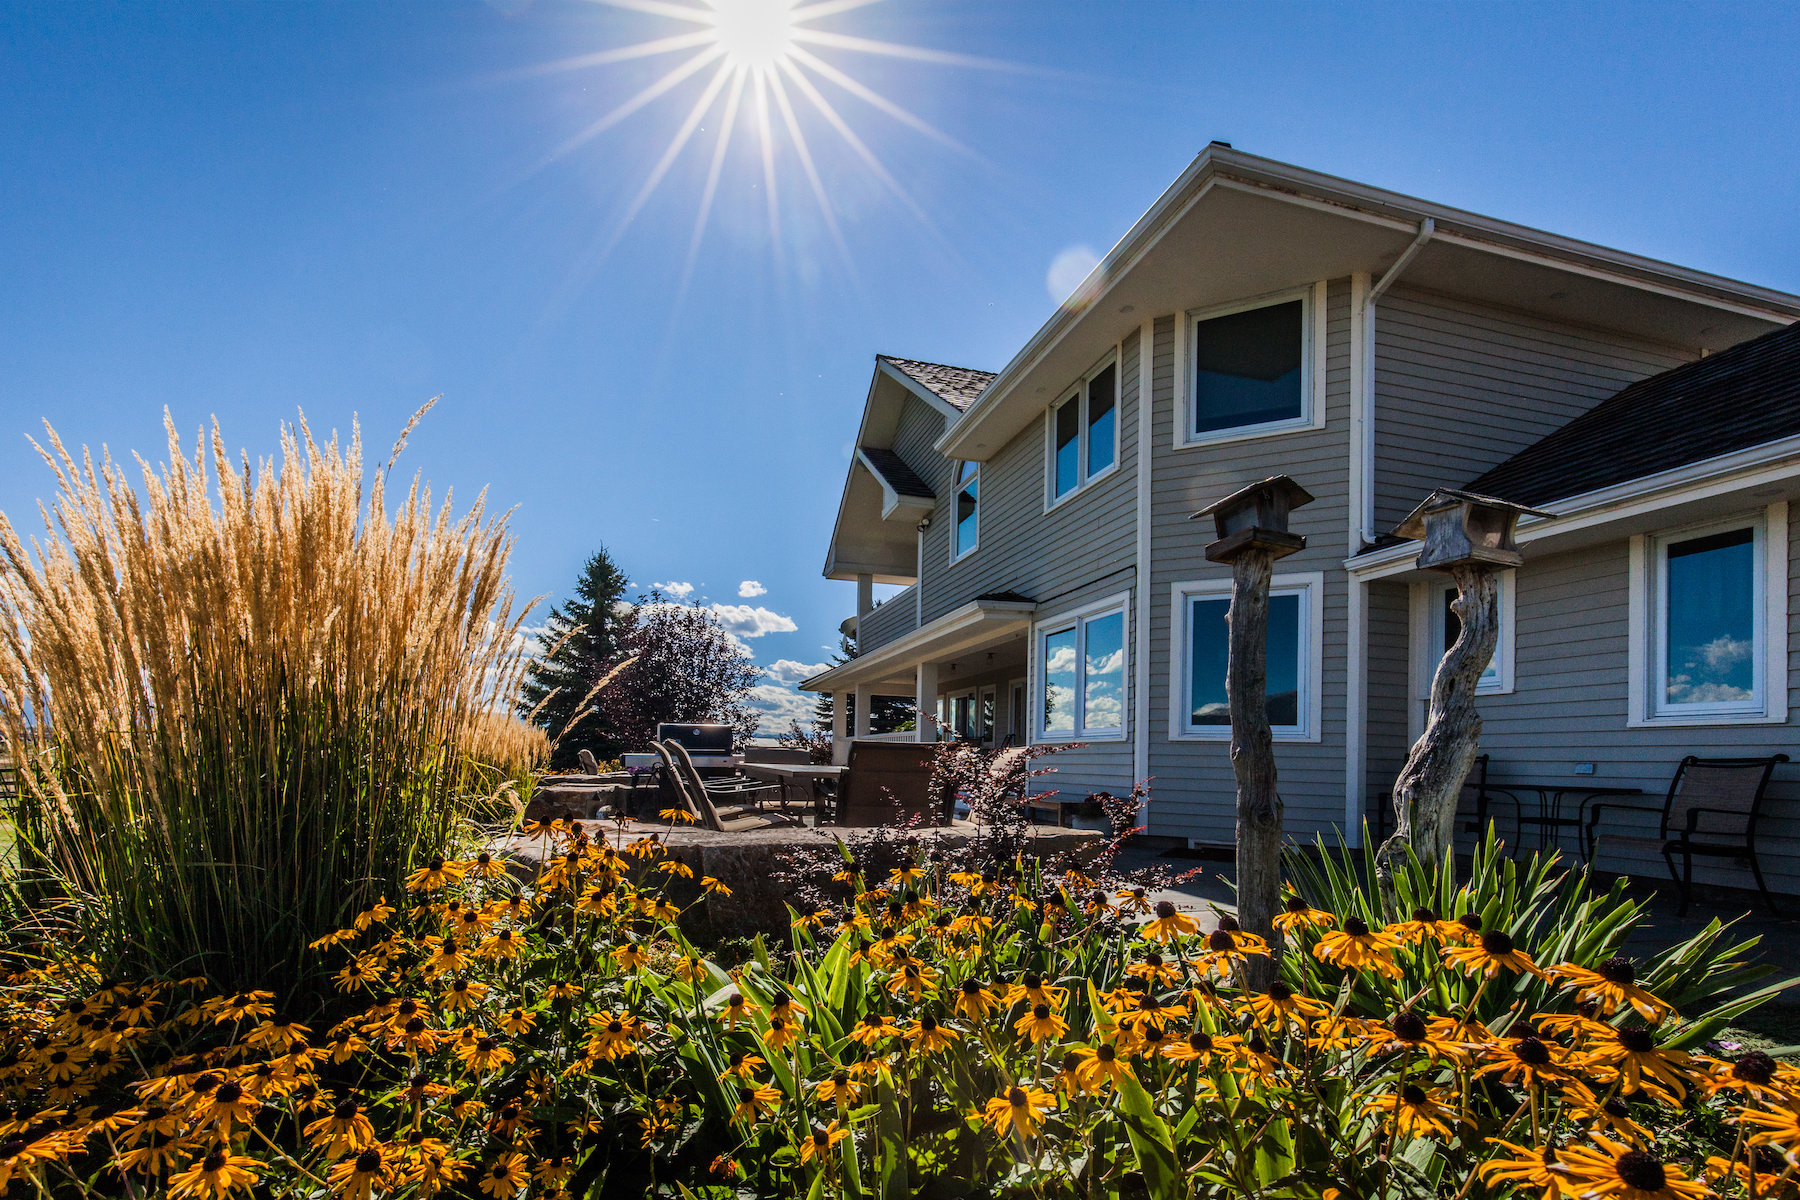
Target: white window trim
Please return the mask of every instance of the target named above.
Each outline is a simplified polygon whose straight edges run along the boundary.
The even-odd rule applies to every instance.
[[[999,719],[998,690],[994,683],[983,684],[978,688],[973,712],[977,733],[982,735],[984,723],[988,720],[984,716],[984,705],[989,706],[992,715],[991,724],[987,724],[985,735],[977,738],[983,746],[993,746],[998,739]]]
[[[1442,644],[1444,637],[1441,597],[1444,589],[1453,585],[1440,578],[1414,582],[1410,589],[1411,627],[1420,651],[1410,656],[1412,671],[1411,697],[1415,704],[1429,700],[1432,683],[1442,655],[1433,656],[1431,651]],[[1498,679],[1477,685],[1476,696],[1513,694],[1516,689],[1517,570],[1507,570],[1497,574],[1500,625],[1495,654]]]
[[[978,692],[973,688],[963,688],[956,691],[945,693],[946,708],[945,715],[947,717],[946,726],[953,736],[964,737],[964,732],[956,725],[956,706],[959,701],[967,700],[970,705],[971,726],[977,726],[979,721],[978,706]]]
[[[1020,745],[1028,745],[1031,741],[1031,726],[1030,722],[1031,702],[1030,679],[1026,678],[1008,679],[1006,691],[1008,706],[1005,736],[1011,736],[1015,729],[1020,731]],[[1014,688],[1017,688],[1018,712],[1013,712]]]
[[[1326,283],[1321,281],[1308,286],[1184,313],[1177,349],[1176,377],[1178,421],[1174,422],[1173,445],[1175,449],[1209,446],[1326,427],[1326,373],[1327,323]],[[1302,412],[1299,418],[1196,433],[1194,429],[1194,385],[1191,365],[1196,359],[1197,324],[1206,320],[1296,300],[1302,300]]]
[[[1303,598],[1302,627],[1308,642],[1297,660],[1304,677],[1300,682],[1300,724],[1295,727],[1277,727],[1272,730],[1272,741],[1290,743],[1318,743],[1322,741],[1324,572],[1297,572],[1272,576],[1271,592],[1299,591]],[[1169,738],[1180,741],[1230,742],[1230,726],[1200,727],[1190,726],[1191,660],[1188,602],[1193,599],[1231,598],[1233,583],[1229,577],[1178,582],[1171,585],[1170,614],[1172,637],[1169,726]]]
[[[982,519],[981,462],[972,462],[975,472],[972,478],[976,488],[976,506],[974,516],[975,536],[972,544],[959,552],[957,544],[959,528],[957,513],[959,498],[966,485],[960,475],[965,463],[958,461],[953,464],[952,489],[949,504],[949,564],[953,565],[976,552],[980,545],[980,532]]]
[[[1059,399],[1048,406],[1045,413],[1045,514],[1086,491],[1093,485],[1110,477],[1119,470],[1122,451],[1123,402],[1122,357],[1119,345],[1115,346],[1065,390]],[[1094,475],[1087,474],[1088,446],[1086,404],[1086,390],[1089,382],[1110,365],[1114,368],[1114,393],[1113,454],[1111,464]],[[1070,403],[1078,405],[1077,456],[1078,484],[1060,496],[1056,495],[1055,425],[1057,410]]]
[[[1125,741],[1130,738],[1131,704],[1132,617],[1129,592],[1121,592],[1033,623],[1026,700],[1030,710],[1026,727],[1030,743],[1100,742]],[[1123,616],[1122,650],[1125,656],[1123,678],[1126,694],[1121,714],[1121,725],[1116,728],[1087,729],[1079,726],[1068,733],[1047,733],[1043,727],[1043,706],[1044,668],[1042,645],[1046,636],[1072,628],[1076,628],[1077,694],[1085,717],[1085,622],[1115,613]]]
[[[1627,728],[1640,728],[1780,724],[1788,719],[1788,504],[1784,501],[1736,517],[1631,537],[1629,548]],[[1661,672],[1664,607],[1660,596],[1662,547],[1672,542],[1747,525],[1756,528],[1756,568],[1762,572],[1762,587],[1757,598],[1761,609],[1756,652],[1761,678],[1762,700],[1753,710],[1725,711],[1699,708],[1659,711],[1658,692]]]

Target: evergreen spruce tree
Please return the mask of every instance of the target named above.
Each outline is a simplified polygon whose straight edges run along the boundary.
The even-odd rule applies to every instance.
[[[914,712],[914,702],[907,697],[876,696],[871,699],[870,732],[885,733],[908,727]],[[833,695],[827,691],[817,695],[814,711],[815,732],[828,736],[832,728],[835,708]],[[854,641],[847,634],[840,637],[840,650],[832,655],[832,667],[839,666],[857,657],[860,653]],[[846,729],[854,729],[854,695],[846,697],[851,707],[846,719]]]
[[[628,582],[603,547],[588,560],[577,582],[574,596],[549,611],[541,654],[531,662],[522,690],[521,712],[557,739],[551,765],[556,768],[574,767],[580,749],[588,749],[601,761],[617,757],[622,747],[589,692],[620,657],[619,622],[614,606],[622,599]]]

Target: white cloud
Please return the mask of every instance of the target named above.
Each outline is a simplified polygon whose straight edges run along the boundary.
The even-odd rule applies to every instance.
[[[653,583],[653,588],[680,599],[684,599],[692,593],[695,589],[692,583],[681,581],[665,582]]]
[[[792,687],[806,679],[830,669],[831,664],[827,663],[806,664],[790,659],[781,659],[761,668],[763,674],[776,683],[785,686]]]
[[[726,629],[734,635],[746,639],[759,637],[769,633],[795,632],[798,625],[789,617],[760,606],[713,603],[707,607]]]
[[[797,692],[793,688],[776,684],[761,684],[752,688],[747,698],[750,707],[763,715],[757,732],[767,735],[787,732],[791,721],[797,720],[803,725],[810,725],[813,716],[814,698]]]
[[[1088,298],[1085,292],[1078,297],[1077,291],[1099,263],[1100,258],[1094,249],[1086,245],[1076,245],[1064,249],[1055,256],[1046,274],[1046,287],[1053,301],[1060,305],[1083,302]]]
[[[738,588],[738,594],[740,598],[753,598],[767,594],[767,589],[756,580],[746,580],[741,582]]]

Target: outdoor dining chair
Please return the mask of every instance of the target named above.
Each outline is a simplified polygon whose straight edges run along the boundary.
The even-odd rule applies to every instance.
[[[715,805],[685,748],[671,739],[656,745],[673,788],[702,828],[716,832],[743,832],[779,827],[800,825],[798,820],[778,814],[759,812],[744,806],[729,806],[723,811]]]
[[[917,822],[928,825],[950,824],[953,798],[939,795],[933,779],[937,747],[930,742],[852,742],[846,771],[840,782],[837,803],[836,822],[839,826],[866,827]]]
[[[1780,915],[1765,884],[1757,856],[1757,832],[1762,800],[1775,766],[1790,761],[1786,753],[1767,757],[1706,759],[1690,755],[1680,761],[1662,806],[1610,802],[1598,803],[1590,808],[1583,840],[1591,860],[1602,814],[1621,811],[1660,812],[1661,851],[1681,895],[1679,915],[1686,915],[1691,897],[1693,858],[1697,855],[1747,862],[1762,900],[1772,914]],[[1683,856],[1682,871],[1676,872],[1675,854]]]

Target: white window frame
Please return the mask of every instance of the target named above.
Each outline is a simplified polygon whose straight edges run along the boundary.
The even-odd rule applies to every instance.
[[[1324,572],[1294,572],[1272,576],[1270,595],[1296,593],[1301,596],[1300,630],[1306,642],[1296,660],[1303,677],[1298,682],[1299,724],[1271,728],[1274,742],[1313,743],[1322,742]],[[1210,579],[1178,582],[1171,585],[1170,618],[1173,635],[1170,687],[1169,735],[1172,740],[1230,742],[1230,725],[1200,726],[1191,725],[1191,600],[1231,599],[1233,584],[1229,577]]]
[[[953,465],[952,488],[949,504],[949,563],[954,564],[979,550],[982,513],[981,475],[982,463],[974,461],[955,461]],[[959,522],[957,513],[960,496],[966,485],[962,477],[963,466],[974,466],[974,473],[971,478],[976,488],[976,501],[974,517],[975,540],[966,549],[958,550]]]
[[[1180,419],[1175,423],[1173,444],[1176,449],[1215,445],[1326,427],[1326,364],[1327,322],[1326,283],[1322,281],[1304,287],[1184,313],[1176,363],[1177,403]],[[1301,414],[1296,418],[1201,432],[1195,430],[1195,388],[1192,367],[1197,358],[1197,327],[1202,321],[1294,301],[1302,301],[1301,390]]]
[[[1786,723],[1788,712],[1788,504],[1784,500],[1753,512],[1633,537],[1630,541],[1628,615],[1628,727],[1681,727]],[[1666,551],[1670,544],[1748,526],[1754,531],[1753,574],[1756,643],[1753,652],[1758,694],[1752,701],[1669,706],[1665,701]]]
[[[1030,678],[1016,678],[1008,681],[1007,687],[1008,709],[1006,727],[1006,736],[1017,736],[1019,746],[1028,745],[1031,740],[1030,714],[1031,710]]]
[[[1130,737],[1132,673],[1132,618],[1129,592],[1123,592],[1064,612],[1034,624],[1032,631],[1029,678],[1026,701],[1031,708],[1027,727],[1032,743],[1124,741]],[[1091,729],[1084,727],[1086,694],[1086,627],[1089,622],[1116,614],[1123,617],[1122,637],[1124,702],[1120,726]],[[1049,733],[1044,728],[1043,696],[1045,668],[1043,646],[1047,636],[1075,629],[1077,720],[1072,731]]]
[[[989,683],[978,687],[974,711],[974,721],[978,736],[977,740],[984,746],[992,746],[997,740],[999,724],[998,695],[996,684]]]
[[[1445,628],[1442,597],[1444,592],[1455,585],[1436,577],[1414,583],[1410,589],[1411,627],[1419,652],[1413,655],[1412,698],[1415,703],[1428,701],[1435,673],[1442,657],[1441,652],[1433,657],[1433,649],[1444,648]],[[1476,696],[1513,694],[1516,686],[1517,569],[1498,572],[1497,579],[1500,614],[1498,637],[1494,657],[1498,678],[1477,684]]]
[[[1045,418],[1045,508],[1046,513],[1086,491],[1089,487],[1115,474],[1119,469],[1122,450],[1122,417],[1123,403],[1122,356],[1116,344],[1046,409]],[[1106,467],[1091,476],[1088,472],[1088,385],[1109,366],[1114,368],[1114,409],[1112,462]],[[1059,497],[1056,493],[1056,419],[1058,411],[1069,404],[1077,405],[1077,484]]]

